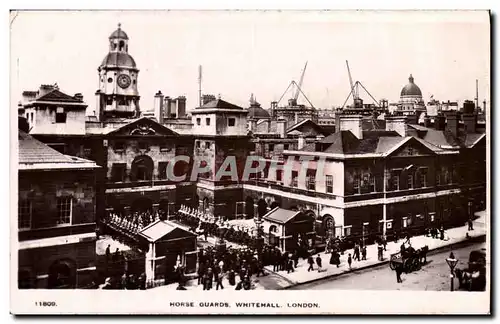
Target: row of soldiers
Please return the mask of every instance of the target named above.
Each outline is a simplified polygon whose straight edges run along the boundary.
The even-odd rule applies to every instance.
[[[253,246],[255,245],[255,239],[257,232],[255,227],[248,227],[230,224],[229,222],[221,217],[218,218],[211,215],[205,214],[193,208],[182,206],[179,211],[177,220],[189,227],[191,231],[199,235],[204,235],[206,240],[208,235],[220,237],[222,233],[225,239],[229,241],[240,245]],[[224,231],[220,231],[223,227]]]

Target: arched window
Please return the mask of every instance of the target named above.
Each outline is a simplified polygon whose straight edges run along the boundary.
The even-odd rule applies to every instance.
[[[119,44],[119,51],[123,51],[123,50],[125,46],[125,45],[124,41],[120,41]]]
[[[154,163],[150,156],[144,155],[136,157],[132,163],[131,170],[131,178],[136,181],[141,181],[152,180],[153,171],[154,167]]]
[[[75,288],[76,284],[76,272],[75,261],[69,260],[59,260],[55,262],[49,267],[48,288],[51,289],[71,289]]]
[[[277,233],[277,226],[275,225],[271,225],[269,228],[269,232],[272,233]]]
[[[258,202],[258,204],[257,208],[259,217],[263,217],[267,212],[267,206],[268,208],[266,201],[264,199],[260,199]]]

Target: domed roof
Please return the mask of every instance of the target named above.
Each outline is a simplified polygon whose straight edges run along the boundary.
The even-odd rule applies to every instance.
[[[403,87],[403,88],[401,91],[401,97],[406,96],[422,96],[422,93],[419,87],[414,83],[414,79],[410,73],[409,82],[409,83]]]
[[[101,66],[116,66],[125,67],[136,68],[136,64],[134,58],[133,60],[132,56],[125,52],[111,52],[106,55],[106,56],[102,62]]]
[[[258,119],[265,118],[270,118],[270,114],[264,109],[259,106],[250,106],[252,107],[248,108],[248,113],[247,117],[250,118],[254,118]]]
[[[129,39],[127,34],[122,30],[121,29],[121,24],[118,24],[118,29],[111,34],[109,38],[110,39],[118,38],[123,39],[129,40],[127,39]]]

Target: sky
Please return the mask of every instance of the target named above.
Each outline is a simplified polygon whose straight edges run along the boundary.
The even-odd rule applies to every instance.
[[[353,81],[360,81],[376,99],[386,98],[391,102],[397,101],[402,87],[407,83],[411,73],[427,102],[432,94],[438,101],[474,99],[478,78],[480,102],[490,97],[490,29],[488,12],[482,11],[427,12],[398,11],[377,12],[372,11],[246,11],[25,11],[11,14],[11,106],[16,107],[23,90],[37,90],[40,84],[58,84],[61,90],[68,94],[82,93],[88,106],[88,113],[94,109],[98,78],[97,69],[109,50],[108,39],[119,23],[129,37],[129,52],[134,58],[140,71],[138,81],[141,111],[152,110],[154,94],[159,90],[172,97],[186,95],[188,110],[198,106],[198,66],[203,65],[202,92],[216,95],[239,106],[248,107],[252,92],[263,108],[269,108],[271,101],[279,99],[292,80],[299,80],[304,64],[308,62],[302,87],[304,93],[316,108],[328,108],[342,106],[350,91],[346,62],[348,59]],[[372,101],[362,90],[360,94],[367,104]],[[281,103],[291,96],[288,92]],[[299,96],[299,102],[306,102]]]

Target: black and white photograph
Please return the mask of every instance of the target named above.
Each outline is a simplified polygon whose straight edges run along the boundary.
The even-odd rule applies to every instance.
[[[490,205],[491,17],[488,10],[414,11],[142,10],[16,11],[10,11],[10,117],[18,122],[11,132],[11,168],[10,266],[11,312],[17,314],[98,313],[297,314],[417,314],[490,313],[491,266]]]

